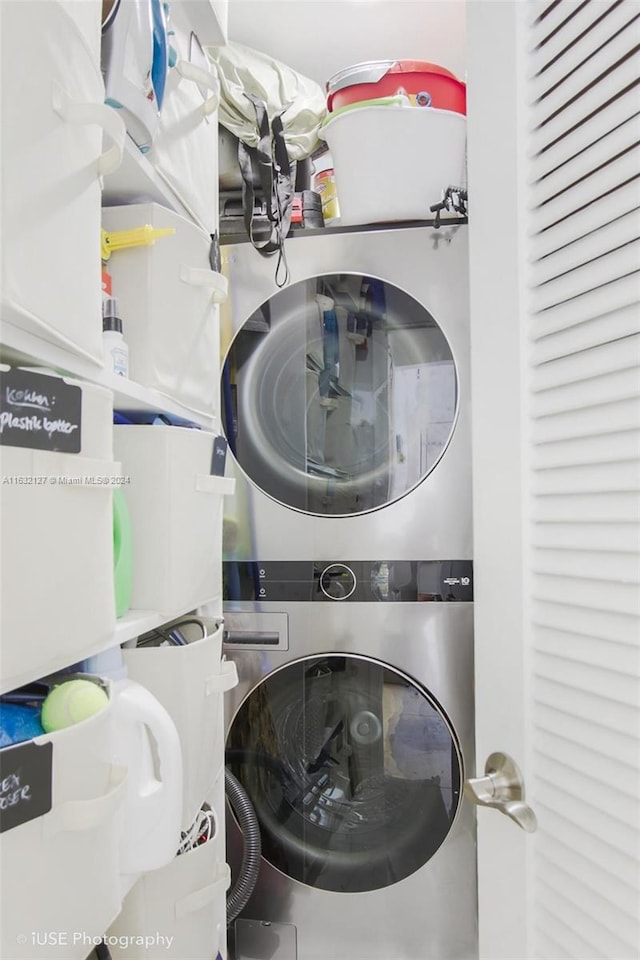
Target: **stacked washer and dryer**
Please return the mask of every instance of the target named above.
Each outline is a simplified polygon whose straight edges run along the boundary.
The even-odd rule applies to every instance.
[[[477,893],[474,807],[463,799],[464,774],[474,770],[473,620],[468,277],[466,225],[333,233],[292,239],[286,244],[291,283],[278,290],[272,260],[260,261],[249,243],[226,248],[232,295],[233,338],[226,359],[223,393],[231,470],[238,483],[231,515],[226,518],[225,607],[226,655],[237,664],[240,681],[228,700],[227,761],[252,800],[262,832],[262,860],[257,886],[235,926],[235,960],[469,960],[477,956]],[[240,863],[241,833],[230,815],[228,829],[231,865]]]

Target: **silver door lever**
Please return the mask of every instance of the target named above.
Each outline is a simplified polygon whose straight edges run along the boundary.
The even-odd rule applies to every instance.
[[[485,776],[468,779],[465,783],[465,793],[476,805],[492,807],[511,818],[521,829],[531,833],[537,829],[537,819],[533,810],[525,801],[525,793],[523,777],[515,761],[506,754],[497,751],[489,756],[485,764]]]

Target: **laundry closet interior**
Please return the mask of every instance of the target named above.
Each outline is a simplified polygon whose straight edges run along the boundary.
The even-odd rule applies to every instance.
[[[0,345],[1,566],[0,745],[0,951],[6,960],[462,960],[514,958],[532,922],[526,885],[537,818],[518,765],[533,769],[526,700],[540,678],[508,631],[522,619],[523,452],[529,456],[521,379],[519,245],[521,72],[515,51],[529,29],[558,44],[573,0],[516,4],[449,0],[0,0],[2,136],[2,271]],[[634,18],[628,0],[609,10],[623,41]],[[566,50],[588,41],[581,13]],[[543,769],[540,811],[553,836]],[[473,580],[482,557],[482,606]],[[614,936],[611,957],[629,957]]]

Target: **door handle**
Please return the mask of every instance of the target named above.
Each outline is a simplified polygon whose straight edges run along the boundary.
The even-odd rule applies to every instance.
[[[480,806],[493,807],[509,817],[520,827],[527,832],[532,833],[537,829],[537,819],[533,810],[525,801],[524,781],[520,770],[514,760],[506,754],[496,751],[488,757],[485,764],[485,776],[468,779],[465,783],[465,793],[472,802]]]

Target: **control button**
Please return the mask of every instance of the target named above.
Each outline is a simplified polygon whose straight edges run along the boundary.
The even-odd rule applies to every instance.
[[[335,600],[343,600],[348,598],[354,592],[357,582],[356,577],[352,569],[345,564],[335,563],[326,567],[320,575],[320,586],[324,594],[329,598]]]

